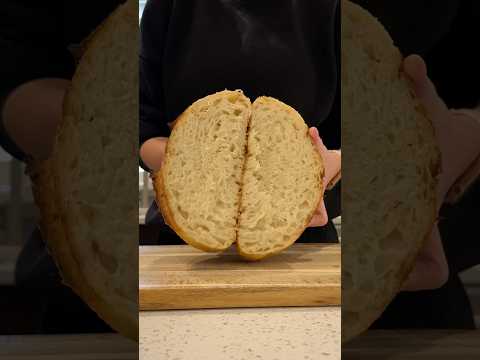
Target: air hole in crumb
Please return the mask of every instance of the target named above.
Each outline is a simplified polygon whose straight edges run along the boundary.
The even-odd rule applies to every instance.
[[[300,203],[300,208],[303,209],[308,208],[309,204],[309,203],[308,201],[304,201],[301,205]]]
[[[216,222],[216,220],[210,215],[208,215],[206,219],[208,221],[212,222]]]
[[[203,225],[198,225],[197,228],[201,229],[207,232],[210,232],[210,230],[207,226]]]
[[[278,228],[282,227],[286,225],[286,223],[285,219],[274,218],[271,222],[270,226],[271,225],[274,228]]]
[[[178,205],[177,208],[177,209],[182,217],[185,219],[188,219],[189,215],[188,216],[188,212],[187,212]]]

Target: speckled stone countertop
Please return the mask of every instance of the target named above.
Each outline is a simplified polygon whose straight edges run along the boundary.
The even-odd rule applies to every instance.
[[[243,309],[197,310],[140,312],[140,360],[285,360],[321,360],[326,359],[339,360],[341,352],[341,326],[340,307],[318,307],[314,308],[265,308]]]

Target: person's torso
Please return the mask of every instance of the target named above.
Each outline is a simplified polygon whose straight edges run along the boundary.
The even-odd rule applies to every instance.
[[[340,117],[331,113],[337,90],[339,60],[336,56],[339,49],[335,39],[339,30],[337,0],[305,0],[300,2],[291,0],[269,0],[258,2],[234,0],[187,1],[177,0],[172,2],[171,11],[168,15],[168,26],[164,46],[162,75],[165,113],[168,121],[172,121],[192,102],[211,93],[225,89],[242,89],[251,100],[263,95],[272,96],[283,101],[296,109],[310,126],[318,126],[330,116],[335,118],[336,128],[321,136],[335,138],[336,144],[340,143]]]

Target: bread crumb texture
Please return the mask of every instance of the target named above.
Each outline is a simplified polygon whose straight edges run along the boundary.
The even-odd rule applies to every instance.
[[[342,159],[343,163],[342,197],[342,339],[347,341],[368,328],[381,314],[387,305],[397,293],[413,265],[414,260],[434,224],[436,209],[435,190],[439,159],[432,126],[413,97],[407,81],[401,70],[402,56],[381,24],[364,9],[348,1],[342,1]]]
[[[52,157],[47,162],[34,164],[32,175],[36,200],[41,210],[41,224],[43,235],[60,269],[64,281],[102,318],[116,330],[133,339],[138,339],[138,205],[138,180],[130,175],[134,172],[132,165],[137,158],[138,108],[138,2],[130,0],[115,10],[89,38],[86,50],[78,66],[64,103],[64,118],[59,128]]]

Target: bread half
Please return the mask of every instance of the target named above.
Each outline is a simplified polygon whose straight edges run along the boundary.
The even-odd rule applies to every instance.
[[[433,127],[412,95],[405,75],[401,72],[402,56],[381,24],[364,9],[348,1],[342,1],[342,159],[343,165],[342,208],[342,340],[347,341],[368,328],[381,314],[400,289],[410,271],[426,237],[430,235],[436,216],[436,179],[439,172],[439,152],[436,146]]]
[[[239,91],[226,90],[206,97],[195,102],[178,118],[168,142],[165,159],[161,169],[153,178],[160,210],[165,220],[183,240],[195,247],[205,251],[223,251],[237,241],[239,253],[247,259],[258,260],[279,252],[295,242],[307,226],[320,202],[322,191],[323,165],[321,159],[310,138],[306,124],[294,109],[273,98],[261,97],[253,103]]]
[[[137,161],[137,138],[138,96],[138,1],[130,0],[114,11],[89,39],[86,50],[79,64],[64,103],[64,117],[58,131],[52,156],[47,162],[31,164],[30,170],[33,182],[34,195],[41,212],[41,230],[48,247],[59,267],[64,283],[69,286],[103,319],[116,330],[133,339],[138,339],[138,220],[138,190],[137,179],[131,175],[136,173]]]
[[[312,218],[321,198],[323,170],[320,155],[313,145],[305,122],[294,109],[273,98],[261,96],[254,101],[248,136],[248,142],[242,186],[242,197],[239,217],[238,240],[238,250],[241,255],[251,260],[260,259],[278,253],[293,244],[303,232]]]
[[[240,202],[242,177],[247,137],[247,129],[251,111],[250,100],[239,91],[224,91],[206,97],[197,101],[188,108],[176,121],[168,142],[164,162],[160,171],[154,178],[155,187],[159,206],[165,220],[183,240],[195,247],[205,251],[222,251],[231,246],[236,240],[237,221]]]

